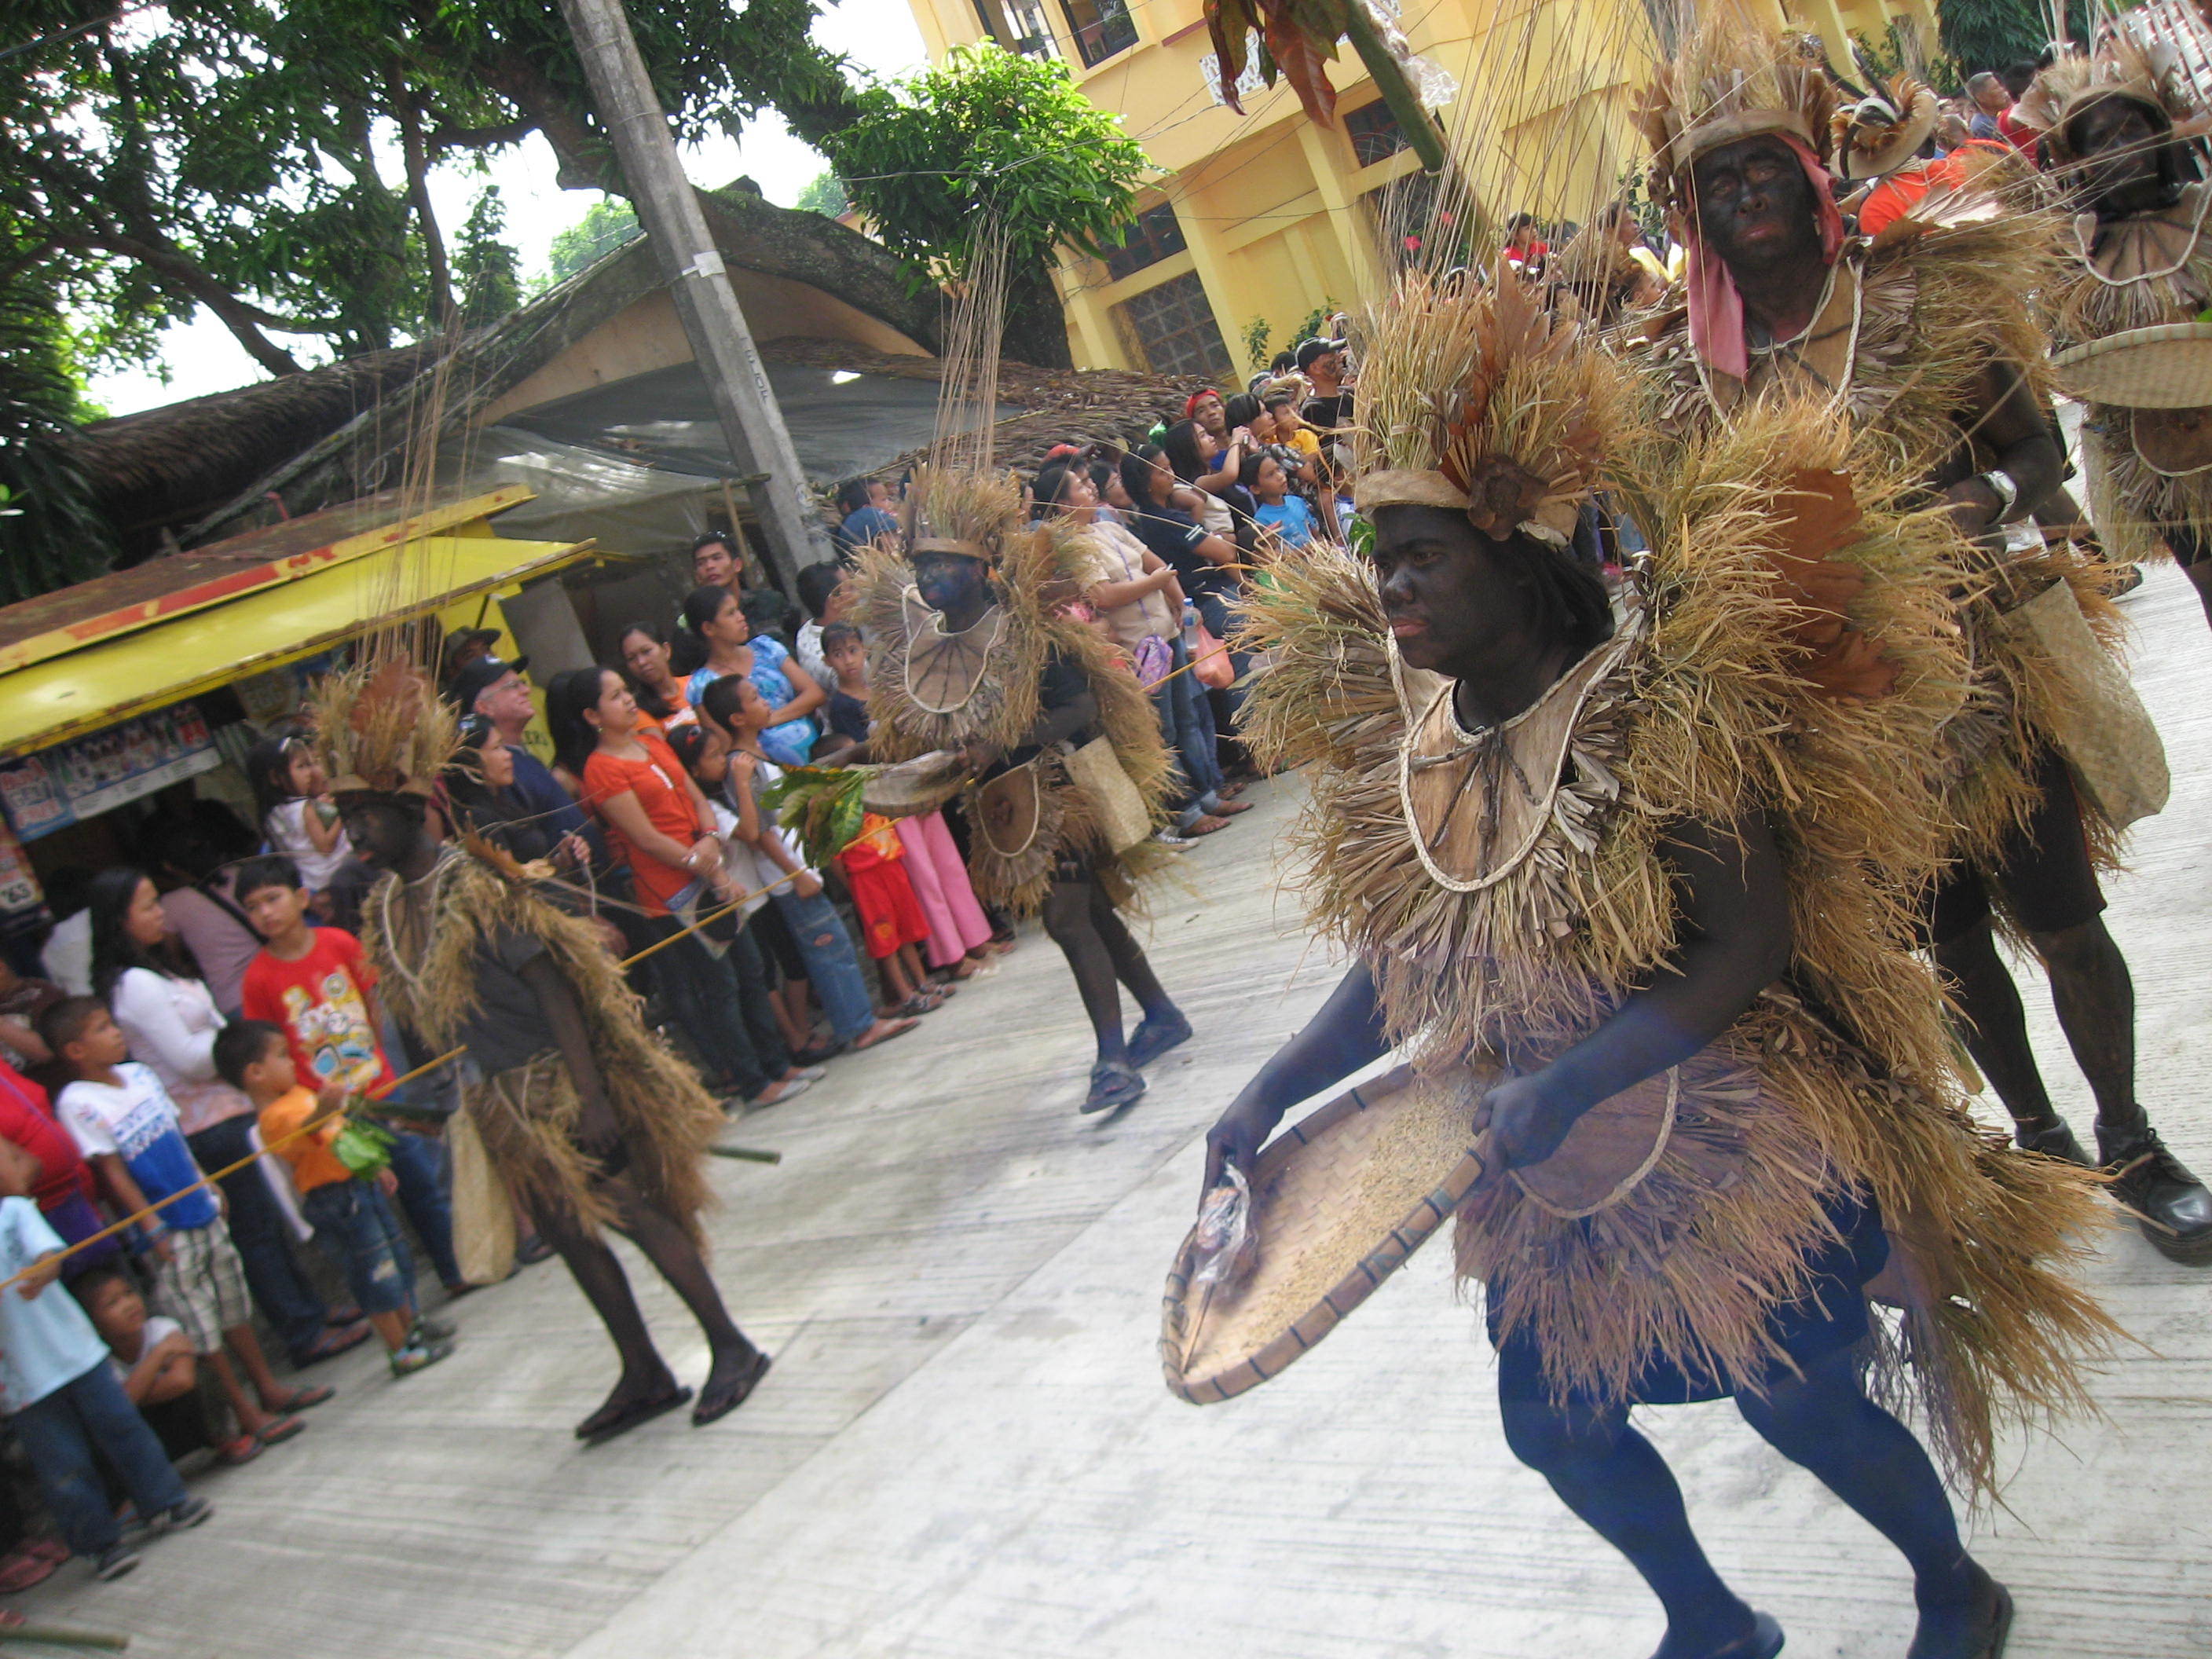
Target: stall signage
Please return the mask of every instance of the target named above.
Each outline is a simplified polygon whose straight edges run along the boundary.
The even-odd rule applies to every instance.
[[[17,836],[27,842],[219,766],[222,757],[196,705],[186,702],[0,767],[0,805]]]

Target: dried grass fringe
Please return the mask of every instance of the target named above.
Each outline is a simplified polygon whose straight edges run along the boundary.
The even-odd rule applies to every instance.
[[[694,1072],[647,1029],[622,969],[586,924],[465,853],[448,849],[434,875],[434,928],[428,939],[391,938],[385,919],[405,929],[409,913],[391,875],[377,884],[364,907],[362,943],[380,973],[380,991],[399,1019],[436,1049],[447,1049],[479,1006],[475,959],[503,931],[541,941],[575,990],[593,1050],[631,1157],[630,1173],[648,1202],[679,1221],[696,1244],[706,1243],[697,1217],[712,1200],[701,1163],[724,1120]],[[590,1167],[571,1142],[573,1084],[568,1092],[533,1091],[532,1105],[544,1113],[522,1120],[475,1106],[478,1127],[504,1180],[526,1198],[554,1206],[594,1230],[613,1220],[613,1212],[590,1183]]]

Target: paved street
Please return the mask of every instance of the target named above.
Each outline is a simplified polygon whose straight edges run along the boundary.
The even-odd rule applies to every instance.
[[[99,1587],[76,1565],[15,1604],[39,1615],[130,1632],[148,1659],[348,1659],[348,1656],[988,1659],[1638,1658],[1657,1643],[1661,1621],[1638,1583],[1504,1450],[1478,1318],[1452,1297],[1444,1250],[1425,1251],[1310,1358],[1251,1396],[1201,1411],[1167,1395],[1153,1353],[1162,1274],[1193,1212],[1204,1128],[1244,1076],[1319,1002],[1335,970],[1302,936],[1273,845],[1297,795],[1291,780],[1255,791],[1262,808],[1185,856],[1196,891],[1163,900],[1152,948],[1200,1035],[1155,1070],[1152,1095],[1114,1123],[1079,1118],[1088,1045],[1064,966],[1039,935],[899,1044],[838,1066],[806,1097],[733,1127],[731,1139],[783,1152],[780,1168],[717,1161],[716,1266],[741,1322],[777,1353],[776,1370],[742,1413],[707,1431],[672,1415],[604,1449],[579,1451],[568,1433],[611,1382],[611,1352],[556,1265],[463,1303],[460,1354],[421,1377],[393,1384],[365,1351],[318,1372],[343,1389],[299,1441],[202,1484],[220,1513],[201,1530],[152,1546],[135,1577]],[[2123,1232],[2103,1245],[2094,1279],[2139,1341],[2096,1384],[2103,1419],[2008,1448],[2010,1510],[1977,1519],[1976,1547],[2020,1597],[2012,1659],[2199,1659],[2212,1649],[2212,1522],[2186,1494],[2203,1486],[2212,1406],[2212,1270],[2177,1267]],[[2142,991],[2144,1094],[2173,1143],[2212,1166],[2212,1119],[2198,1055],[2212,1024],[2212,892],[2203,884],[2212,834],[2212,728],[2198,714],[2212,644],[2186,582],[2167,568],[2133,602],[2144,686],[2178,774],[2171,810],[2143,830],[2112,915]],[[1902,1656],[1911,1625],[1899,1560],[1808,1478],[1766,1451],[1724,1404],[1642,1414],[1678,1470],[1716,1560],[1753,1601],[1780,1616],[1798,1656]],[[2050,1075],[2086,1137],[2089,1109],[2035,983],[2030,995]],[[648,1310],[679,1372],[696,1382],[705,1355],[671,1295],[653,1285]]]

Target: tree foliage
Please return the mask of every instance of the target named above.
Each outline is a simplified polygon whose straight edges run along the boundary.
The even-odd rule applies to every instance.
[[[1063,242],[1091,253],[1117,240],[1133,215],[1135,187],[1147,164],[1141,148],[1121,129],[1121,117],[1098,109],[1077,89],[1065,65],[1011,54],[993,43],[954,48],[944,63],[898,82],[866,88],[857,94],[858,118],[823,141],[853,202],[866,213],[882,240],[919,266],[957,278],[965,274],[981,227],[995,218],[1006,239],[1008,259],[1018,265],[1048,262]]]
[[[2043,50],[2050,31],[2037,0],[1937,0],[1938,34],[1942,51],[1966,73],[2001,70],[2015,63],[2033,61]]]
[[[834,171],[823,171],[799,191],[795,205],[799,209],[836,219],[848,211],[850,204],[847,190]]]
[[[627,202],[613,197],[592,204],[576,224],[556,234],[549,246],[547,282],[559,283],[583,270],[618,247],[644,234],[635,212]]]
[[[100,362],[152,361],[161,329],[206,304],[264,368],[280,374],[302,366],[280,335],[304,336],[337,356],[378,348],[446,324],[456,310],[453,273],[425,184],[432,168],[544,136],[559,158],[563,184],[618,189],[621,183],[558,7],[538,0],[214,0],[114,12],[98,0],[12,0],[9,37],[31,45],[0,60],[0,288],[94,322],[89,351]],[[679,140],[737,130],[762,108],[777,107],[803,137],[816,137],[854,115],[843,63],[810,40],[814,0],[662,0],[631,9],[641,51]]]
[[[112,530],[96,507],[92,489],[66,445],[74,422],[83,416],[70,366],[70,343],[58,316],[0,295],[0,603],[11,603],[98,574],[109,567],[116,550]]]
[[[503,238],[506,222],[505,206],[495,187],[488,186],[476,198],[458,242],[453,264],[454,280],[460,295],[460,319],[464,327],[477,328],[511,313],[520,304],[524,294],[519,254]]]

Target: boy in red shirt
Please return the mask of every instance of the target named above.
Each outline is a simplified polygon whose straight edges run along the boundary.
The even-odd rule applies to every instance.
[[[307,892],[291,859],[268,855],[242,862],[233,885],[236,900],[266,944],[247,966],[240,984],[243,1017],[274,1025],[283,1031],[298,1079],[311,1091],[335,1083],[355,1095],[372,1094],[395,1080],[380,1036],[381,1019],[374,993],[374,975],[356,937],[343,929],[313,925]],[[451,1297],[467,1293],[452,1246],[450,1211],[437,1182],[435,1149],[419,1137],[385,1124],[393,1135],[392,1170],[399,1182],[399,1200]]]

